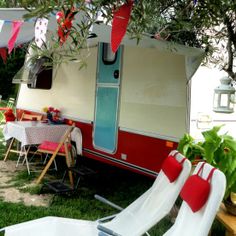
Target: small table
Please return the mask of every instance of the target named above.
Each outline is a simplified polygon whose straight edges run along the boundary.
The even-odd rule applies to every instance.
[[[28,173],[30,173],[27,156],[28,152],[25,147],[28,145],[36,145],[40,144],[44,141],[46,140],[55,142],[59,142],[61,138],[69,127],[69,125],[50,125],[41,121],[16,121],[12,122],[7,122],[3,129],[3,134],[6,140],[13,138],[11,142],[5,155],[4,161],[6,161],[8,157],[10,152],[20,153],[21,156],[24,155],[24,159],[26,162]],[[12,148],[13,143],[14,139],[15,139],[21,142],[21,149],[20,151],[14,150]]]
[[[226,230],[226,236],[236,236],[236,216],[234,216],[228,213],[223,203],[222,203],[216,217],[217,219],[218,220],[225,226]]]

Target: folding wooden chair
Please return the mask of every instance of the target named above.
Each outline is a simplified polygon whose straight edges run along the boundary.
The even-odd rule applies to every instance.
[[[43,115],[41,114],[33,115],[35,114],[28,114],[23,112],[21,116],[20,121],[28,121],[26,120],[31,121],[39,121],[43,119]]]
[[[36,182],[38,184],[39,184],[48,170],[52,163],[55,159],[57,155],[62,156],[64,156],[66,159],[67,166],[70,167],[74,162],[73,158],[70,152],[72,146],[71,145],[71,141],[70,136],[72,131],[75,126],[74,124],[68,128],[63,136],[59,142],[44,141],[43,143],[39,145],[37,152],[40,153],[51,154],[51,156],[47,164],[41,173]],[[71,185],[72,183],[73,185],[73,178],[71,172],[69,173]]]
[[[4,159],[4,161],[6,161],[10,153],[10,152],[15,153],[19,153],[19,155],[16,166],[17,167],[19,163],[21,156],[25,155],[25,159],[24,159],[26,162],[28,173],[30,174],[29,164],[28,161],[27,156],[29,152],[31,146],[25,147],[20,148],[20,151],[18,147],[17,150],[13,149],[12,148],[13,145],[15,141],[15,138],[12,138],[9,145],[6,153]],[[23,113],[21,116],[20,121],[28,121],[32,120],[38,121],[42,120],[43,116],[44,115],[40,114],[35,115]]]

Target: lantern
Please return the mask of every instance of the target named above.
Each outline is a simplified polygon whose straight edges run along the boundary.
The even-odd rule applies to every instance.
[[[234,98],[235,90],[233,86],[231,84],[231,79],[227,76],[220,79],[221,84],[217,87],[214,90],[214,102],[213,111],[220,113],[233,113],[234,111],[234,102],[233,104]]]

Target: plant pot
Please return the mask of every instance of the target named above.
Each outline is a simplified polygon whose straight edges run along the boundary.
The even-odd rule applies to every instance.
[[[232,203],[230,199],[231,198],[226,198],[228,199],[224,200],[224,204],[228,212],[229,213],[235,216],[236,216],[236,204]]]
[[[204,162],[204,160],[202,156],[196,155],[192,161],[192,165],[196,167],[199,162]]]
[[[232,202],[232,203],[236,205],[236,193],[235,192],[231,192],[230,197],[230,198]]]

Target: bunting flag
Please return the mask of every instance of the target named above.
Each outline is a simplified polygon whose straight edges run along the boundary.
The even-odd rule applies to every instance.
[[[2,30],[2,28],[4,24],[4,20],[0,20],[0,33]]]
[[[4,63],[5,64],[6,64],[7,56],[7,52],[6,48],[0,48],[0,55]]]
[[[11,38],[9,39],[8,44],[8,54],[10,54],[13,49],[18,35],[20,31],[21,26],[23,23],[23,21],[13,21],[12,24]]]
[[[112,25],[111,36],[111,47],[114,54],[117,50],[126,32],[132,9],[133,5],[133,1],[128,1],[130,2],[126,3],[120,7],[117,11],[114,12]]]
[[[35,25],[35,42],[38,47],[41,48],[44,42],[46,42],[46,35],[48,23],[48,19],[44,18],[38,18]]]

